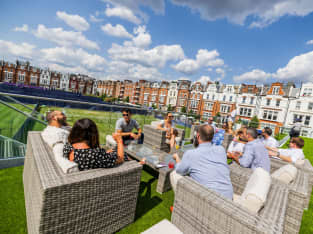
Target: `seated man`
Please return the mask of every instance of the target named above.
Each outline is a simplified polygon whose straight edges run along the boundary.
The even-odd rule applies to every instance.
[[[178,175],[189,175],[193,179],[204,186],[218,193],[227,198],[232,199],[233,197],[233,190],[230,178],[230,173],[229,168],[227,162],[226,152],[222,146],[216,146],[211,143],[214,135],[214,131],[213,127],[205,124],[200,126],[197,135],[196,140],[199,144],[196,149],[189,150],[184,153],[182,161],[180,160],[177,154],[174,154],[173,157],[176,161],[176,176],[174,171],[171,176],[172,181],[171,181],[174,185],[174,192],[177,181],[174,179],[181,177]]]
[[[243,154],[235,153],[230,153],[228,156],[233,159],[239,164],[243,167],[250,168],[254,169],[260,167],[269,172],[270,174],[270,160],[268,156],[268,152],[261,140],[257,139],[257,130],[254,128],[248,128],[245,134],[245,138],[247,139],[248,143],[245,145]]]
[[[66,143],[69,133],[70,132],[63,128],[66,126],[66,116],[60,111],[49,111],[46,116],[46,119],[48,123],[48,126],[42,131],[41,135],[43,139],[49,146],[53,148],[56,144],[61,143]]]
[[[302,149],[304,146],[304,141],[303,139],[298,137],[295,137],[290,140],[289,149],[282,149],[272,148],[268,147],[270,156],[275,156],[285,161],[294,163],[298,160],[303,160],[305,157]]]
[[[216,124],[213,120],[213,117],[209,117],[207,121],[207,124],[213,127],[214,131],[214,133],[217,131]]]
[[[55,158],[56,161],[63,171],[65,173],[73,172],[74,171],[78,171],[78,168],[76,163],[70,161],[63,157],[63,148],[64,144],[68,141],[69,131],[63,128],[65,125],[66,116],[60,111],[50,111],[49,113],[48,111],[46,118],[48,122],[48,126],[42,131],[41,135],[44,141],[52,148]]]
[[[279,146],[277,140],[271,136],[272,134],[272,129],[268,127],[265,127],[262,131],[263,141],[262,139],[263,144],[267,147],[272,147],[277,148]]]
[[[132,119],[131,118],[131,110],[129,109],[124,109],[123,111],[122,109],[123,118],[118,119],[116,123],[116,132],[120,134],[122,137],[123,143],[124,145],[128,145],[132,140],[138,140],[138,144],[143,144],[144,136],[140,127],[136,120]],[[135,127],[138,132],[139,133],[134,133],[132,132]]]

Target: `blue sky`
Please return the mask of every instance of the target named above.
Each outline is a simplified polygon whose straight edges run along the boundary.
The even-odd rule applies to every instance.
[[[183,77],[195,81],[220,80],[225,83],[268,83],[276,80],[285,82],[290,81],[302,82],[313,81],[313,0],[269,0],[257,1],[249,0],[233,1],[223,0],[217,1],[195,0],[108,0],[80,1],[69,0],[41,1],[32,1],[2,0],[0,6],[0,57],[13,62],[17,59],[30,60],[33,64],[64,72],[85,73],[100,79],[129,79],[174,80]]]

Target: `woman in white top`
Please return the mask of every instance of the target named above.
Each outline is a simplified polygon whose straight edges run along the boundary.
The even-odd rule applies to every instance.
[[[244,150],[244,147],[246,142],[243,138],[243,130],[238,130],[233,140],[230,144],[227,151],[227,155],[235,152],[239,154],[242,154]]]
[[[161,130],[166,131],[166,136],[167,142],[168,144],[169,142],[171,150],[174,146],[175,148],[176,143],[175,138],[178,134],[177,130],[173,128],[175,127],[175,125],[172,120],[173,120],[173,116],[172,113],[168,112],[163,121],[159,124],[157,128]]]

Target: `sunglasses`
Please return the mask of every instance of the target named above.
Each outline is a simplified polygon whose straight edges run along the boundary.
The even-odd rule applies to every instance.
[[[123,116],[129,116],[129,114],[123,114]]]
[[[169,118],[173,118],[173,116],[168,116]]]

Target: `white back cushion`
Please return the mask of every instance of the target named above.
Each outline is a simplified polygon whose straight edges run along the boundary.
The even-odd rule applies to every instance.
[[[156,129],[157,127],[162,121],[152,121],[151,124],[151,126],[155,127]]]
[[[257,214],[259,210],[263,207],[266,201],[267,195],[270,188],[271,182],[271,178],[268,172],[261,168],[256,168],[253,173],[250,177],[244,190],[241,196],[240,197],[236,196],[234,198],[234,202],[239,204],[248,209],[251,213],[256,214]]]
[[[297,168],[294,166],[290,164],[288,164],[284,166],[277,170],[273,173],[272,173],[271,177],[276,179],[286,184],[288,184],[292,182],[296,177],[297,173]]]

